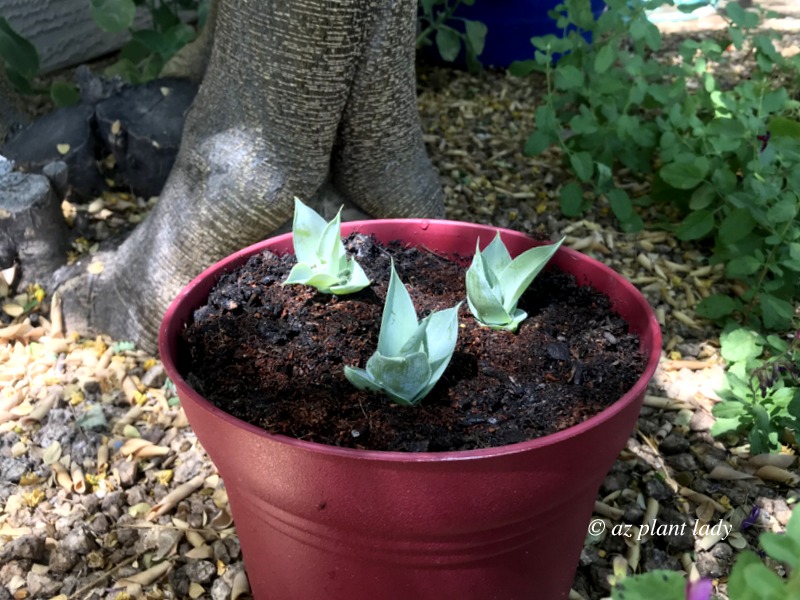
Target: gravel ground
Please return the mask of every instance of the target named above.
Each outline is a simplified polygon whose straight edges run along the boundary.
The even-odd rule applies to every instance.
[[[726,598],[726,577],[739,550],[756,547],[758,532],[784,528],[800,481],[795,456],[750,457],[744,448],[718,443],[707,433],[713,421],[710,413],[723,373],[717,330],[695,317],[693,308],[704,295],[724,289],[720,267],[708,267],[705,253],[656,229],[629,236],[617,232],[602,202],[581,221],[565,221],[557,211],[557,189],[568,178],[556,153],[526,159],[520,150],[529,131],[541,83],[535,79],[517,80],[495,72],[479,77],[437,69],[420,72],[420,104],[428,149],[443,178],[449,218],[483,222],[556,237],[566,235],[568,245],[598,258],[629,277],[653,303],[664,331],[664,356],[637,426],[597,497],[594,535],[588,535],[575,580],[573,597],[591,600],[607,596],[615,558],[632,572],[662,568],[692,570],[713,578],[719,597]],[[0,598],[116,599],[131,598],[211,598],[218,600],[250,597],[224,485],[190,430],[158,360],[123,342],[106,338],[84,339],[63,331],[53,301],[36,288],[12,298],[0,277],[4,313],[0,333]],[[108,195],[89,204],[66,207],[91,223],[92,235],[79,243],[74,252],[90,252],[94,243],[123,225],[140,220],[147,203],[122,195]],[[721,523],[734,526],[727,538],[694,530],[696,525]],[[620,181],[634,193],[646,190],[647,183],[619,173]],[[784,39],[787,52],[795,46],[796,28]],[[795,20],[800,9],[775,0],[778,9],[791,10]],[[644,531],[653,520],[673,530]],[[752,525],[743,527],[744,518],[757,514]]]

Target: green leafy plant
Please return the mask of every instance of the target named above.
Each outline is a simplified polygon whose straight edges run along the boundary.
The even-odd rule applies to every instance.
[[[455,11],[461,3],[471,6],[476,0],[419,0],[419,32],[416,39],[417,48],[432,45],[430,37],[434,36],[436,47],[442,59],[448,62],[456,61],[463,43],[468,70],[473,73],[481,71],[481,65],[478,58],[483,51],[487,32],[487,26],[481,22],[454,16]],[[449,25],[450,21],[460,21],[463,25],[464,31]]]
[[[8,21],[0,16],[0,56],[8,79],[17,91],[24,94],[38,94],[49,95],[57,106],[65,106],[77,103],[79,98],[78,90],[75,86],[59,81],[55,81],[48,87],[43,87],[36,84],[35,79],[40,69],[40,60],[38,52],[34,45],[14,30]]]
[[[724,331],[720,338],[722,355],[728,363],[724,388],[718,392],[723,400],[714,406],[712,412],[717,419],[710,432],[716,436],[747,434],[752,455],[780,450],[783,442],[791,441],[800,429],[800,340],[797,333],[789,341],[776,335],[763,336],[756,332],[745,328],[733,327]],[[787,440],[787,432],[791,432],[791,438]]]
[[[392,261],[391,276],[381,322],[377,351],[367,360],[366,369],[345,366],[344,372],[347,379],[357,388],[384,393],[393,401],[401,405],[415,406],[428,394],[438,381],[449,363],[455,348],[458,334],[458,311],[460,303],[453,308],[432,312],[420,322],[408,292],[396,273]]]
[[[759,542],[766,555],[784,564],[788,571],[787,577],[782,578],[764,564],[757,554],[751,551],[744,551],[737,558],[728,581],[728,593],[730,600],[791,600],[800,597],[800,509],[795,508],[787,524],[785,533],[764,532],[759,537]],[[657,570],[652,572],[626,577],[616,577],[612,589],[612,600],[702,600],[710,600],[712,591],[711,581],[707,579],[687,582],[680,574],[671,571]]]
[[[349,258],[340,238],[341,208],[333,220],[327,223],[318,213],[295,198],[295,209],[293,221],[293,242],[297,263],[292,269],[283,285],[300,284],[312,286],[322,292],[340,295],[356,292],[368,286],[370,282],[360,265],[353,259]]]
[[[527,313],[517,308],[519,298],[555,253],[562,243],[563,239],[554,244],[532,248],[512,259],[498,233],[493,241],[481,252],[477,242],[475,255],[466,275],[467,302],[472,313],[480,323],[493,329],[516,331],[520,323],[527,317]]]
[[[91,14],[98,26],[106,31],[114,33],[129,31],[132,38],[120,51],[117,61],[105,70],[110,75],[119,75],[125,79],[134,83],[143,82],[157,77],[168,60],[185,45],[196,37],[198,29],[203,25],[203,17],[207,11],[208,0],[91,0]],[[140,29],[133,28],[138,6],[144,6],[150,14],[152,27]],[[184,22],[180,16],[183,11],[198,12],[198,24],[197,28]]]
[[[680,240],[713,240],[712,263],[725,263],[727,277],[740,283],[740,296],[712,295],[696,307],[699,315],[722,321],[733,317],[767,329],[785,330],[792,318],[792,303],[800,289],[800,105],[785,88],[799,83],[800,57],[784,58],[774,47],[772,34],[757,30],[766,13],[758,10],[744,10],[736,1],[725,4],[728,40],[685,40],[680,47],[681,63],[658,60],[662,41],[658,28],[648,20],[645,11],[672,2],[607,0],[608,9],[595,20],[588,0],[567,0],[551,13],[565,34],[532,38],[536,58],[512,64],[511,72],[522,76],[538,70],[546,75],[547,91],[535,114],[535,129],[526,143],[525,152],[533,156],[552,146],[559,148],[576,179],[560,188],[561,211],[568,216],[581,215],[593,197],[607,202],[623,231],[637,231],[644,225],[637,208],[657,201],[670,206],[665,210],[677,223],[664,223]],[[715,74],[715,66],[731,60],[728,47],[749,51],[754,68],[736,85],[724,85]],[[616,183],[613,175],[620,167],[651,183],[650,194],[635,198]]]

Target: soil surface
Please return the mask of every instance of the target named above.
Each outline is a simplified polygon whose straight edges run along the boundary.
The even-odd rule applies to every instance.
[[[628,333],[627,323],[610,309],[608,299],[590,288],[579,286],[571,275],[554,269],[541,273],[521,299],[518,307],[530,314],[516,333],[491,330],[478,324],[464,302],[459,311],[459,337],[452,360],[439,383],[417,408],[397,406],[382,395],[358,390],[344,378],[343,365],[363,367],[376,348],[392,257],[401,280],[407,285],[420,319],[432,311],[452,307],[465,298],[465,261],[454,262],[424,250],[393,244],[385,248],[366,236],[357,235],[347,240],[347,248],[363,267],[374,284],[358,293],[339,297],[319,293],[307,286],[281,286],[296,258],[266,253],[254,256],[242,268],[223,276],[184,334],[187,381],[223,410],[269,431],[311,441],[354,448],[419,452],[461,450],[500,446],[532,439],[578,424],[609,406],[631,388],[645,368],[637,336]]]

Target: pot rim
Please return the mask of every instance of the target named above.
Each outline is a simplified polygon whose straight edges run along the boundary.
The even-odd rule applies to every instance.
[[[605,275],[613,278],[635,301],[647,316],[648,327],[652,332],[651,351],[642,374],[632,387],[610,406],[586,420],[558,432],[530,440],[497,447],[457,451],[433,452],[408,452],[353,449],[302,440],[280,434],[274,434],[237,418],[217,407],[193,389],[179,373],[173,357],[179,331],[186,325],[174,317],[192,291],[211,277],[216,280],[221,273],[242,264],[250,256],[262,250],[265,245],[288,241],[293,235],[289,232],[257,242],[226,257],[205,269],[178,293],[163,317],[159,332],[158,347],[161,361],[170,379],[178,389],[199,407],[224,421],[249,433],[310,452],[335,455],[358,460],[389,462],[418,462],[472,460],[494,456],[509,455],[549,446],[579,435],[611,419],[638,398],[643,396],[659,362],[662,336],[655,312],[639,290],[626,278],[600,261],[569,248],[561,247],[556,251],[574,261],[586,262]],[[401,225],[414,225],[425,231],[431,223],[471,230],[498,232],[502,235],[521,236],[534,240],[525,233],[495,226],[441,219],[412,219],[377,219],[342,222],[342,226],[347,232],[358,231],[368,233],[370,226],[378,222],[389,222]]]

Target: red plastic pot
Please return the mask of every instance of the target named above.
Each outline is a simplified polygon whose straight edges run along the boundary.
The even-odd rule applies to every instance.
[[[608,409],[578,425],[544,438],[497,448],[445,453],[403,453],[344,449],[271,434],[220,411],[191,388],[179,373],[180,354],[179,333],[203,302],[220,274],[244,263],[250,255],[266,249],[279,253],[292,252],[291,233],[260,242],[227,258],[204,271],[179,294],[163,318],[159,344],[161,357],[194,431],[224,479],[251,586],[256,600],[523,600],[567,598],[599,487],[634,427],[647,384],[657,367],[662,335],[650,305],[628,281],[599,262],[569,249],[559,249],[552,262],[611,298],[615,308],[641,338],[641,351],[647,358],[646,371],[631,389]],[[441,253],[471,256],[478,237],[485,246],[498,228],[467,223],[427,220],[386,220],[343,223],[343,235],[356,231],[372,234],[385,243],[397,239]],[[513,256],[537,244],[522,233],[501,229],[502,238]]]

